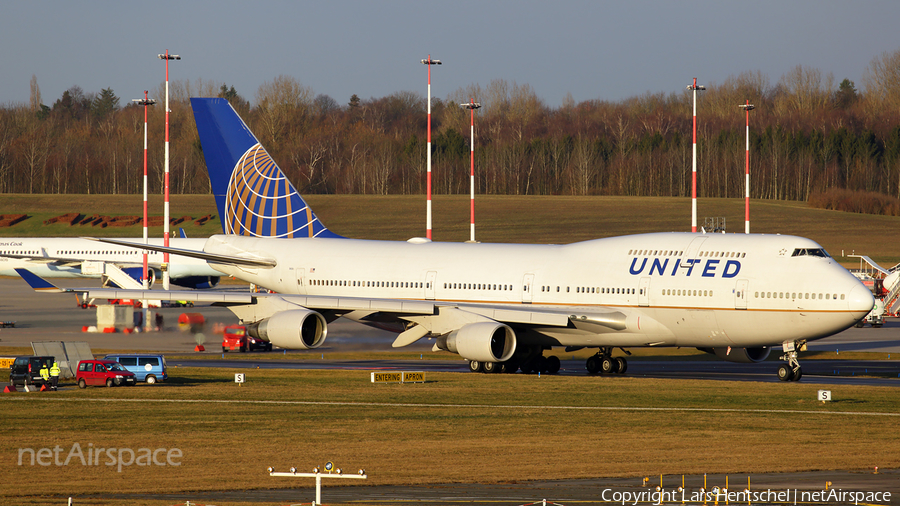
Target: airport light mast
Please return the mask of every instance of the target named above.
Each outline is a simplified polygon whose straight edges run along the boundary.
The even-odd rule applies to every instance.
[[[756,107],[749,103],[749,99],[747,99],[746,104],[742,104],[738,106],[746,111],[746,153],[745,176],[745,233],[750,234],[750,214],[749,210],[750,190],[750,136],[749,123],[750,111]]]
[[[471,110],[470,159],[471,159],[470,170],[470,242],[475,242],[475,203],[474,205],[475,191],[474,164],[474,115],[475,109],[481,108],[481,104],[475,102],[471,98],[469,103],[461,103],[460,106]]]
[[[144,90],[144,99],[134,99],[131,101],[144,107],[144,133],[143,156],[143,236],[144,244],[148,245],[148,179],[148,130],[147,126],[148,122],[148,106],[155,105],[157,100],[148,98],[148,91]],[[142,286],[145,290],[149,288],[148,271],[148,250],[143,250],[142,279]],[[143,301],[143,318],[145,331],[149,329],[147,301]]]
[[[697,233],[697,115],[697,109],[696,105],[697,99],[697,90],[702,91],[706,89],[704,85],[697,85],[697,78],[695,77],[692,85],[689,85],[685,88],[693,91],[693,122],[692,175],[692,232]]]
[[[169,201],[169,60],[179,60],[182,58],[178,55],[170,55],[166,48],[166,53],[157,55],[159,59],[165,60],[166,64],[165,91],[165,136],[164,169],[165,173],[164,180],[164,246],[169,247],[170,224]],[[163,261],[163,290],[169,290],[169,284],[170,278],[168,269],[169,259],[169,253],[165,251]]]
[[[441,60],[433,60],[429,54],[428,58],[420,61],[428,67],[427,108],[427,190],[426,217],[426,238],[432,240],[432,176],[431,159],[432,155],[431,142],[431,65],[442,65]]]

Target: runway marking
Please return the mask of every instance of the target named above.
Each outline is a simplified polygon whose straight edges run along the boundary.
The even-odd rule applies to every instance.
[[[41,398],[14,397],[2,399],[6,401],[88,402],[159,403],[237,404],[250,405],[292,405],[315,406],[368,407],[468,409],[478,408],[497,409],[546,410],[628,411],[647,412],[689,412],[734,413],[788,414],[900,417],[900,413],[881,412],[788,410],[766,409],[706,408],[648,407],[606,406],[515,405],[501,404],[497,405],[416,403],[341,402],[333,401],[288,401],[242,400],[180,399],[120,399],[98,398]]]

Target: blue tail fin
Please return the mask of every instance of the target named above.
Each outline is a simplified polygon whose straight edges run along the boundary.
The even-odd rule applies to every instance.
[[[218,98],[190,98],[200,140],[224,232],[228,234],[258,237],[285,238],[316,237],[342,237],[326,229],[226,99]]]

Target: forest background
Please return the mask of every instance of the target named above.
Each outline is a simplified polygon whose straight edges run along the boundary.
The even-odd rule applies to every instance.
[[[692,153],[692,92],[645,94],[617,102],[564,100],[559,108],[550,108],[527,86],[496,79],[485,86],[473,85],[432,101],[433,192],[446,194],[469,193],[470,113],[459,104],[474,100],[484,106],[475,113],[476,192],[480,194],[553,195],[690,196]],[[885,214],[900,215],[900,54],[899,50],[874,58],[863,76],[863,90],[847,79],[840,81],[820,70],[798,65],[772,85],[764,73],[748,71],[719,83],[706,83],[706,91],[698,92],[698,195],[709,197],[736,198],[744,195],[746,113],[738,106],[748,101],[756,107],[750,114],[751,198],[810,201],[837,190],[866,195]],[[426,100],[421,93],[405,91],[365,100],[353,95],[345,104],[310,89],[294,77],[278,76],[257,89],[253,105],[232,87],[222,83],[173,81],[170,85],[170,191],[178,194],[210,193],[210,187],[189,101],[190,96],[220,96],[228,99],[302,194],[423,194],[426,188]],[[0,193],[142,194],[144,110],[107,88],[92,94],[74,86],[49,105],[43,103],[37,79],[32,77],[30,103],[0,107]],[[149,95],[158,101],[149,111],[150,193],[162,192],[164,156],[164,85]]]

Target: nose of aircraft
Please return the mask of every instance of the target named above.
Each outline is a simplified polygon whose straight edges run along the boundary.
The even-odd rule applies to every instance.
[[[851,290],[848,296],[848,309],[853,312],[860,312],[860,317],[864,316],[873,309],[874,303],[874,297],[871,291],[866,286],[861,283],[857,283]]]

